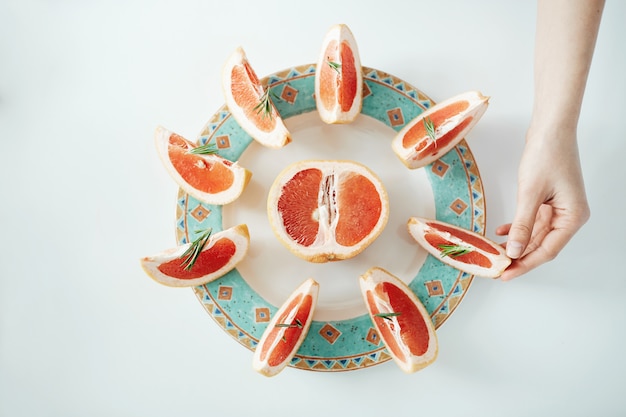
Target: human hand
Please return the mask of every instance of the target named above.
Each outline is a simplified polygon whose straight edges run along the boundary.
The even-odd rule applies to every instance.
[[[589,218],[590,212],[586,196],[579,158],[575,130],[557,129],[551,134],[531,129],[528,134],[518,173],[517,207],[513,222],[499,226],[495,233],[500,236],[508,236],[506,247],[507,255],[514,260],[503,273],[500,279],[507,281],[519,276],[555,258],[568,242]]]

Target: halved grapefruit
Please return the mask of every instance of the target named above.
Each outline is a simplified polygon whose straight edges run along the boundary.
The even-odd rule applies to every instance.
[[[226,103],[230,112],[243,130],[262,145],[271,148],[281,148],[291,141],[290,134],[272,101],[273,92],[270,87],[263,86],[249,62],[243,49],[239,46],[224,64],[222,76],[222,85]]]
[[[285,368],[295,355],[305,338],[312,322],[319,290],[319,284],[311,278],[305,281],[291,294],[274,315],[260,339],[253,356],[253,368],[265,376],[274,376]]]
[[[214,153],[193,153],[198,147],[181,136],[162,127],[158,127],[155,132],[155,142],[158,153],[164,165],[171,176],[182,190],[199,200],[209,204],[220,205],[228,204],[239,197],[248,183],[251,176],[250,172],[243,167],[224,158]]]
[[[363,81],[362,69],[356,41],[350,29],[344,24],[338,24],[331,27],[324,37],[316,68],[315,83],[315,96],[317,109],[322,120],[327,123],[350,123],[361,113]]]
[[[409,287],[401,280],[382,268],[373,267],[360,277],[360,287],[369,313],[380,337],[394,361],[404,372],[411,373],[430,365],[436,359],[438,352],[438,342],[434,325],[425,307]]]
[[[241,224],[213,234],[208,231],[201,233],[197,239],[190,243],[166,250],[154,255],[141,258],[141,265],[146,273],[157,282],[170,287],[190,287],[205,284],[221,277],[231,270],[244,259],[249,247],[249,234],[247,225]]]
[[[511,262],[502,246],[475,232],[441,221],[416,217],[411,217],[408,222],[408,230],[412,237],[431,254],[441,261],[455,268],[473,275],[492,278],[498,278]]]
[[[431,107],[409,122],[404,128],[400,130],[392,141],[392,149],[402,162],[410,169],[416,169],[427,165],[438,159],[459,143],[474,126],[482,116],[486,110],[489,98],[476,91],[469,91],[448,99]]]
[[[324,160],[308,160],[294,163],[284,169],[275,180],[270,189],[267,204],[268,215],[272,229],[283,245],[296,255],[308,261],[317,263],[352,258],[369,246],[380,234],[386,225],[389,214],[389,206],[387,193],[380,179],[366,166],[352,161]]]

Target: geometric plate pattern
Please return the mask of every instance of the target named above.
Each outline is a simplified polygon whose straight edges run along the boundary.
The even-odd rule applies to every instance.
[[[289,365],[295,368],[314,371],[331,372],[357,370],[387,362],[392,359],[378,336],[368,315],[351,319],[331,322],[313,322],[302,346]],[[455,148],[425,168],[435,196],[436,218],[474,231],[484,235],[486,222],[484,192],[477,165],[466,142],[462,140]],[[278,309],[265,301],[248,286],[244,278],[235,269],[219,279],[193,289],[196,296],[206,311],[225,332],[246,348],[254,350],[271,316]],[[379,70],[363,67],[364,93],[362,112],[397,131],[435,103],[422,92],[394,76]],[[473,276],[453,269],[428,254],[426,261],[409,286],[425,306],[436,328],[442,325],[457,308],[472,282]],[[283,119],[315,110],[314,87],[315,63],[290,68],[265,77],[260,81],[278,97],[274,102]],[[216,143],[220,156],[236,162],[252,140],[236,123],[224,104],[207,122],[197,140],[199,144]],[[220,206],[202,204],[180,190],[177,198],[175,230],[178,243],[183,244],[195,238],[195,231],[210,227],[215,231],[222,230],[222,211]]]

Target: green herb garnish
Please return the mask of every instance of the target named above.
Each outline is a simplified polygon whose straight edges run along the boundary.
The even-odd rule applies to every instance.
[[[287,324],[289,323],[279,323],[275,325],[275,327],[290,328],[297,328],[301,329],[304,327],[303,326],[302,322],[298,319],[297,320],[296,318],[295,323]]]
[[[384,319],[387,320],[391,320],[392,317],[396,317],[402,314],[399,312],[388,312],[386,313],[379,313],[374,315],[375,317],[379,317]]]
[[[423,120],[424,125],[427,133],[430,139],[432,140],[436,148],[436,139],[435,128],[434,124],[431,119],[427,115]]]
[[[184,260],[181,264],[185,270],[191,270],[195,263],[199,255],[203,249],[210,237],[212,231],[211,227],[201,232],[201,234],[192,242],[190,246],[179,258]]]
[[[260,102],[253,108],[258,114],[262,114],[263,117],[268,117],[272,120],[272,103],[270,95],[275,98],[279,97],[272,91],[270,87],[268,87],[260,98]]]
[[[341,64],[339,63],[328,60],[327,59],[327,64],[338,73],[339,73],[339,69],[341,68]]]
[[[462,255],[467,254],[473,251],[473,249],[469,247],[458,245],[452,245],[442,244],[438,246],[441,251],[441,255],[444,256],[457,257]]]
[[[208,142],[204,145],[189,149],[187,153],[194,154],[214,154],[218,152],[218,150],[216,144],[211,142]]]

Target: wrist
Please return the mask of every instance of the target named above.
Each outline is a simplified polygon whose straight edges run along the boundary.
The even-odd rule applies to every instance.
[[[528,141],[552,139],[560,142],[567,141],[576,143],[577,138],[577,132],[578,116],[570,113],[561,115],[551,115],[543,113],[541,114],[534,113],[527,131],[526,140]]]

